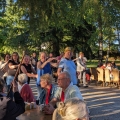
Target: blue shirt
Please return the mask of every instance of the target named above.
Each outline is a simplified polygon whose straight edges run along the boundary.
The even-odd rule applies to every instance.
[[[41,69],[37,69],[37,72],[38,76],[36,84],[39,86],[40,84],[40,76],[44,75],[42,74],[47,74],[47,73],[51,74],[51,67],[50,63],[48,63],[44,66],[45,67]],[[41,62],[41,64],[42,64],[42,63]]]
[[[59,64],[58,68],[62,68],[62,71],[61,72],[67,71],[70,75],[71,79],[71,82],[76,85],[77,83],[76,69],[76,65],[75,64],[72,60],[68,60],[64,58],[62,58]]]

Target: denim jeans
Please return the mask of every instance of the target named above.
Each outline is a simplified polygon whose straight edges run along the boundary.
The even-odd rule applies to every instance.
[[[13,99],[13,91],[11,90],[10,89],[11,84],[14,78],[14,76],[7,76],[6,80],[7,86],[7,92],[9,92],[9,96],[7,97],[11,97],[9,98]]]
[[[10,76],[8,75],[6,79],[6,81],[7,85],[11,85],[12,82],[14,78],[14,76]]]
[[[42,89],[41,86],[37,86],[37,91],[38,93],[37,100],[39,100]]]

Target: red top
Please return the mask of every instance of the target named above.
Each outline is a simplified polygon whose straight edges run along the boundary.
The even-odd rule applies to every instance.
[[[52,87],[52,85],[50,85],[50,88],[47,92],[46,98],[45,101],[46,106],[49,102],[50,95]]]
[[[65,96],[64,92],[62,90],[61,97],[61,101],[64,102]]]
[[[34,102],[35,101],[34,96],[30,87],[28,84],[25,84],[22,88],[20,92],[21,97],[22,97],[25,102]]]

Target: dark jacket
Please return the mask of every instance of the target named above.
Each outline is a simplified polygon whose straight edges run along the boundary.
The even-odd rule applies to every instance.
[[[20,95],[19,92],[15,92],[14,95],[14,97],[15,101],[10,100],[6,102],[8,103],[5,103],[2,95],[0,95],[0,102],[4,104],[2,104],[0,106],[0,120],[15,120],[17,116],[18,116],[23,113],[24,113],[25,109],[25,105],[23,100]]]

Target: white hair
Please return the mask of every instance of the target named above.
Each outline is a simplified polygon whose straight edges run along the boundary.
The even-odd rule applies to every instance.
[[[67,79],[68,78],[69,78],[71,82],[71,77],[69,73],[66,71],[64,71],[59,74],[65,74]]]
[[[22,73],[23,74],[19,74],[18,77],[18,82],[22,83],[20,84],[25,84],[27,82],[28,78],[26,74]]]
[[[84,120],[82,119],[87,120],[89,120],[88,110],[86,105],[84,101],[79,99],[80,98],[72,98],[68,100],[67,99],[65,103],[61,102],[59,104],[57,110],[56,109],[54,115],[53,113],[53,120],[55,120],[54,118],[57,118],[57,120],[73,120],[77,119]]]

